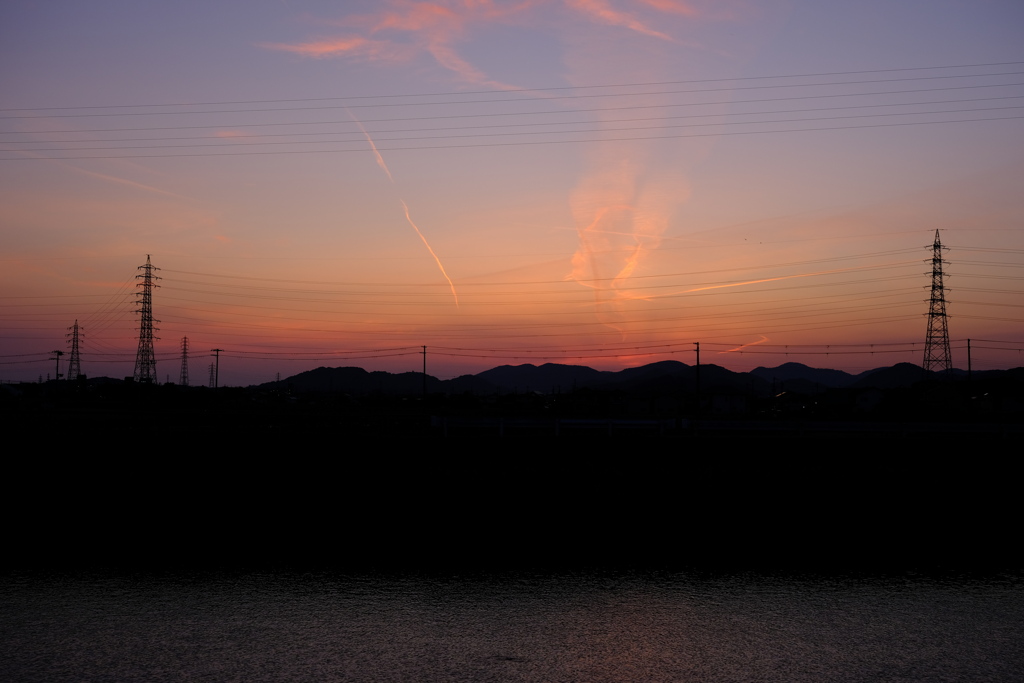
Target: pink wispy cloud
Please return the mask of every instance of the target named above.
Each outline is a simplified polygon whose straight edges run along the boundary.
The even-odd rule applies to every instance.
[[[680,0],[637,0],[642,4],[647,5],[657,10],[667,13],[678,14],[686,16],[695,17],[701,16],[702,12],[695,7],[693,3]]]
[[[652,27],[657,16],[670,14],[694,18],[705,16],[706,12],[696,6],[693,0],[635,0],[629,3],[610,0],[523,0],[516,2],[499,2],[495,0],[389,0],[379,12],[368,14],[350,15],[326,23],[345,29],[344,35],[328,37],[292,44],[279,43],[263,44],[265,48],[285,51],[311,58],[345,57],[389,64],[405,63],[419,56],[429,56],[435,63],[465,82],[506,89],[512,86],[490,80],[488,76],[462,56],[457,46],[477,27],[506,23],[527,23],[537,19],[536,11],[560,6],[568,10],[570,17],[583,17],[591,22],[617,27],[661,40],[673,40],[667,33]]]
[[[610,25],[624,27],[636,32],[665,40],[671,40],[668,35],[650,28],[631,14],[615,9],[605,0],[567,0],[567,5],[571,8],[588,16],[592,19]]]
[[[467,82],[505,88],[510,86],[493,81],[459,54],[457,44],[464,39],[470,26],[498,23],[505,21],[537,3],[532,1],[509,4],[483,0],[438,0],[433,2],[401,0],[392,0],[385,9],[373,15],[355,15],[331,22],[357,32],[342,36],[295,44],[264,44],[265,48],[286,51],[312,58],[337,57],[350,57],[391,64],[406,62],[421,54],[429,55],[439,65]]]

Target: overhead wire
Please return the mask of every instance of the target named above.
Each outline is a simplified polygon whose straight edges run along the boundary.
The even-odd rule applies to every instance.
[[[865,70],[800,73],[799,74],[769,75],[707,79],[694,79],[650,82],[522,88],[503,88],[500,92],[521,92],[528,93],[565,90],[578,90],[614,87],[640,87],[717,82],[851,75],[857,75],[875,73],[891,73],[905,71],[924,71],[945,69],[975,68],[1022,65],[1024,61],[996,62],[926,66],[922,67],[899,67]],[[494,94],[494,89],[474,91],[452,91],[431,93],[394,94],[372,95],[354,95],[330,97],[273,99],[269,100],[247,100],[180,103],[162,103],[49,107],[9,108],[0,111],[51,110],[101,108],[127,108],[169,106],[201,106],[322,101],[408,97],[433,97],[453,95],[482,94]]]
[[[508,91],[481,92],[469,100],[463,92],[434,95],[429,101],[422,96],[390,96],[367,102],[354,102],[338,98],[316,98],[287,100],[292,103],[321,102],[336,99],[342,104],[313,106],[222,108],[236,105],[230,102],[204,104],[221,108],[195,110],[196,105],[111,105],[106,112],[102,105],[89,105],[86,113],[52,113],[80,111],[73,107],[58,107],[39,110],[49,112],[0,116],[0,120],[94,117],[178,117],[186,115],[225,116],[289,112],[295,113],[332,108],[460,107],[460,112],[398,117],[364,117],[362,123],[371,125],[403,121],[428,121],[500,116],[506,119],[505,123],[456,127],[410,128],[395,130],[377,129],[370,131],[382,139],[381,151],[453,149],[594,142],[598,140],[643,140],[732,135],[783,133],[1020,119],[1024,116],[976,116],[949,119],[949,115],[979,114],[1020,109],[1018,105],[935,109],[936,104],[982,103],[1024,97],[1019,92],[1005,91],[1024,84],[999,80],[1024,73],[1021,69],[966,73],[955,71],[956,67],[927,67],[933,71],[942,68],[955,72],[923,74],[924,68],[904,69],[907,75],[891,78],[865,78],[834,80],[794,81],[798,76],[784,76],[696,81],[691,83],[731,83],[726,87],[700,87],[651,90],[649,86],[598,84],[588,87],[602,92],[577,92],[577,87],[553,88],[571,93],[536,95],[538,91],[522,90],[526,95],[509,96]],[[288,140],[262,141],[251,134],[242,145],[288,147],[274,150],[226,151],[225,147],[237,147],[237,142],[192,143],[190,138],[180,137],[47,141],[19,150],[9,147],[3,151],[16,156],[0,156],[0,160],[138,158],[209,156],[241,156],[275,154],[306,154],[364,152],[358,132],[351,127],[351,121],[272,121],[254,122],[250,120],[191,126],[155,126],[37,131],[34,135],[132,132],[274,126],[345,125],[348,133],[313,133],[292,131],[274,135]],[[548,117],[582,113],[607,113],[617,111],[681,107],[729,106],[728,112],[715,111],[705,114],[602,120],[599,127],[592,121],[567,121],[523,122],[522,117],[544,116]],[[805,107],[762,112],[741,111],[744,105],[761,102],[824,100],[830,98],[862,98],[841,107]],[[695,96],[711,93],[783,89],[787,91],[813,89],[817,92],[763,98],[731,98],[714,101],[692,101]],[[946,99],[915,103],[913,95],[927,92],[976,90],[983,88],[1003,88],[1003,92],[987,97]],[[851,86],[877,85],[957,79],[972,79],[968,84],[937,87],[886,89],[862,89],[850,93]],[[572,101],[587,98],[613,98],[647,98],[627,105],[571,108],[557,106],[560,101]],[[716,132],[649,135],[630,134],[712,126]],[[857,119],[884,118],[915,117],[909,121],[863,124],[849,123]],[[549,105],[542,110],[508,107],[509,103],[538,102]],[[159,151],[155,154],[66,154],[76,152],[131,151]],[[709,122],[667,124],[668,119],[707,117]],[[880,107],[906,110],[858,114],[851,111]],[[173,142],[154,145],[122,144],[115,146],[96,142]],[[501,111],[464,111],[482,105],[504,107]],[[826,111],[838,112],[832,116],[791,116],[797,114]],[[792,123],[807,124],[830,123],[845,121],[843,125],[805,125],[779,128]],[[898,98],[891,102],[863,102],[864,98]],[[753,130],[722,130],[732,126],[767,127]],[[679,102],[664,99],[682,95],[691,101]],[[0,135],[22,135],[30,132],[2,131]],[[547,130],[514,130],[523,127],[535,128],[546,125]],[[8,140],[8,145],[21,145],[30,141]],[[284,102],[280,100],[253,100],[248,103]],[[829,88],[846,88],[847,92],[829,92]],[[777,118],[749,120],[753,116],[766,116]],[[217,151],[187,151],[216,147]],[[645,123],[631,126],[611,125],[623,123]],[[32,111],[29,107],[6,111]],[[321,149],[304,149],[310,145],[319,145]],[[882,72],[877,71],[858,72],[862,75]],[[530,138],[501,141],[509,137]],[[408,132],[431,133],[410,136]],[[902,70],[882,70],[889,74]],[[156,107],[158,111],[138,111]],[[335,145],[355,145],[352,149]],[[296,140],[300,136],[316,139]],[[339,134],[353,137],[338,139]],[[471,141],[461,145],[458,140]],[[597,132],[598,138],[589,137]]]
[[[477,118],[539,116],[560,114],[595,113],[614,111],[660,109],[687,107],[738,105],[755,103],[865,96],[914,94],[939,90],[958,90],[996,86],[964,86],[951,88],[927,89],[908,89],[886,92],[870,92],[788,97],[764,98],[741,100],[725,100],[706,102],[668,103],[575,109],[549,110],[527,112],[511,112],[456,114],[391,118],[366,118],[363,123],[382,123]],[[173,126],[32,131],[37,133],[58,134],[108,132],[137,132],[142,131],[241,128],[322,125],[340,125],[351,126],[351,119],[336,119],[325,121],[298,121],[253,123],[235,122],[205,125]],[[900,102],[890,104],[868,105],[851,105],[829,109],[853,109],[877,106],[916,106],[929,103],[911,102]],[[1018,99],[1020,95],[984,98],[975,98],[941,101],[937,103],[986,101],[1000,99]],[[735,114],[706,114],[698,116],[750,115],[739,111]],[[27,131],[0,131],[0,135],[23,134]],[[528,124],[495,124],[496,128]],[[811,108],[797,111],[814,111],[822,108]],[[1024,83],[1004,84],[1017,87]],[[555,125],[549,123],[529,124],[532,125]],[[370,129],[371,133],[387,132]]]
[[[393,102],[362,104],[319,105],[308,107],[249,109],[224,109],[197,111],[166,111],[123,113],[111,112],[76,114],[35,114],[0,116],[0,120],[47,118],[71,118],[128,116],[189,115],[235,113],[257,113],[287,111],[302,111],[330,109],[441,106],[524,102],[522,98],[493,97],[489,99],[463,100],[446,100],[438,102]],[[853,81],[836,81],[821,83],[792,83],[777,85],[738,85],[722,88],[706,88],[702,89],[561,95],[545,96],[544,101],[598,98],[654,96],[769,89],[823,87],[916,81],[1021,75],[1024,71],[1010,71],[987,74],[955,74],[931,76],[917,76],[886,79],[869,79]],[[508,91],[498,91],[490,94],[503,94]],[[993,84],[988,87],[997,87],[1004,84]]]
[[[936,104],[971,103],[1024,98],[1023,94],[1005,96],[918,102],[854,105],[845,105],[837,107],[818,107],[748,112],[672,115],[674,116],[636,117],[617,119],[600,119],[603,124],[702,118],[720,118],[724,116],[744,116],[799,113],[892,107],[915,107]],[[367,129],[369,133],[378,136],[399,132],[422,132],[551,126],[589,125],[595,122],[591,119],[582,121],[563,121],[510,123],[404,128]],[[126,142],[196,140],[223,140],[224,136],[214,135],[196,136],[116,138],[93,138],[89,140],[47,140],[47,144],[58,144],[88,142]],[[237,134],[231,135],[232,140],[285,137],[302,137],[318,135],[351,135],[354,142],[362,141],[362,131],[354,131],[347,133],[328,133],[318,132],[263,133]],[[338,121],[313,123],[307,122],[283,125],[310,125],[347,124],[351,121]],[[26,144],[39,143],[35,140],[22,141],[3,141],[3,144]],[[943,113],[932,110],[925,112],[904,112],[899,115],[909,115]],[[99,132],[133,131],[138,129],[103,129]],[[254,124],[268,126],[277,124]],[[236,127],[229,125],[216,127]],[[80,132],[98,132],[94,131],[75,131]]]
[[[395,137],[382,136],[376,142],[402,142],[426,140],[449,140],[484,137],[488,138],[518,136],[560,135],[586,133],[613,133],[629,131],[667,130],[681,128],[719,128],[725,126],[738,126],[839,120],[904,116],[917,116],[937,114],[979,112],[1024,109],[1024,105],[920,112],[899,112],[820,117],[777,119],[754,121],[714,121],[706,123],[695,123],[652,126],[622,127],[599,127],[568,131],[520,131],[458,134],[435,136]],[[44,147],[13,150],[20,152],[32,152],[155,149],[180,149],[238,147],[237,143],[222,143],[200,144],[106,146],[85,146],[60,148]],[[338,141],[321,139],[317,140],[258,142],[247,143],[248,146],[290,145],[302,144],[315,145],[338,143],[358,143],[359,139],[354,138]],[[920,121],[913,124],[963,122],[967,120],[949,121]],[[559,140],[554,142],[572,142],[572,140]],[[996,119],[969,119],[974,120],[1000,120]],[[389,149],[382,146],[381,150]],[[664,136],[668,138],[677,136]]]
[[[445,150],[588,143],[678,139],[786,133],[821,132],[862,129],[933,125],[957,123],[972,123],[1017,120],[1024,120],[1022,116],[1014,116],[890,123],[751,131],[735,131],[670,135],[586,138],[582,139],[563,140],[496,142],[449,145],[428,145],[397,147],[378,146],[379,152]],[[0,161],[14,161],[47,159],[58,160],[91,159],[191,158],[210,157],[262,156],[288,154],[319,154],[364,153],[363,148],[337,149],[196,153],[154,155],[150,154],[98,155],[43,157],[28,156],[18,157],[0,157]]]

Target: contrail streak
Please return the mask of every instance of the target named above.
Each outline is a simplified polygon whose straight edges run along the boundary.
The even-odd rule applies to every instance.
[[[862,270],[879,268],[875,266],[859,266],[857,267],[843,268],[775,277],[705,286],[680,290],[676,290],[667,293],[653,294],[641,296],[628,294],[624,292],[619,292],[617,297],[623,299],[647,301],[684,294],[709,290],[778,281],[783,280],[858,271]]]
[[[457,307],[459,307],[458,297],[453,283],[447,274],[440,260],[422,233],[410,217],[409,210],[404,200],[399,199],[404,209],[406,218],[409,223],[414,229],[428,250],[435,260],[441,272],[447,281],[449,285]]]
[[[770,340],[765,335],[761,335],[761,339],[757,341],[744,344],[735,348],[723,351],[717,352],[720,354],[729,353],[739,351],[750,346],[761,344]]]
[[[398,198],[403,207],[406,219],[413,228],[422,241],[433,258],[450,287],[457,308],[460,307],[456,290],[452,281],[446,272],[440,260],[421,231],[411,218],[409,210],[407,205],[403,199]],[[363,133],[367,140],[376,158],[378,164],[388,177],[392,184],[395,184],[393,177],[382,156],[379,152],[372,138],[368,132],[358,119],[346,108],[349,115]]]
[[[367,140],[376,158],[378,164],[386,174],[391,182],[394,184],[393,178],[387,166],[368,132],[358,119],[346,108],[347,112],[363,133]]]
[[[182,199],[191,199],[188,197],[155,187],[130,180],[100,173],[86,170],[69,164],[63,163],[56,159],[49,159],[55,163],[60,166],[72,171],[111,182],[125,185],[139,189]],[[23,151],[19,151],[19,153],[30,158],[39,159],[48,159],[47,157],[33,152]]]
[[[628,297],[641,300],[649,300],[708,290],[741,286],[799,278],[841,273],[876,268],[875,266],[865,267],[858,267],[842,268],[774,277],[706,286],[680,290],[667,293]]]
[[[683,293],[687,293],[722,288],[739,286],[797,278],[808,277],[838,272],[842,272],[848,269],[840,269],[833,271],[824,271],[818,272],[783,276],[732,283],[717,285],[713,285],[684,290]]]

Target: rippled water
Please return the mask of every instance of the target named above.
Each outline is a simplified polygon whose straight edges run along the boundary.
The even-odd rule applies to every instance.
[[[711,577],[683,573],[438,576],[434,577],[279,573],[162,576],[17,574],[4,577],[0,597],[0,679],[15,681],[131,681],[135,680],[304,681],[1024,681],[1024,583],[1018,575],[993,578],[805,578],[740,575]]]

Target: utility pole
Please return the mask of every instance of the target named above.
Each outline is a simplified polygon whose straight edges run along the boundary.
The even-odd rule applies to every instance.
[[[136,284],[142,288],[138,293],[140,308],[134,312],[141,313],[139,340],[134,376],[135,381],[145,383],[157,383],[155,352],[154,347],[154,322],[152,308],[152,289],[157,286],[154,281],[162,278],[153,275],[153,271],[161,269],[151,266],[150,255],[147,255],[147,261],[145,265],[137,267],[144,272],[135,278],[141,278],[142,282]]]
[[[694,342],[696,353],[696,386],[697,408],[697,413],[699,416],[701,405],[701,393],[700,370],[700,361],[699,342]]]
[[[179,382],[180,386],[188,386],[189,382],[188,371],[188,340],[187,336],[182,338],[181,343],[181,366]]]
[[[55,354],[56,368],[55,379],[60,380],[62,376],[60,372],[60,357],[65,353],[60,350],[56,350],[52,352]]]
[[[422,348],[423,362],[422,383],[422,387],[423,399],[426,400],[427,394],[427,373],[426,369],[427,353],[427,346],[423,344]]]
[[[971,341],[970,337],[967,341],[968,381],[970,382],[972,378],[972,364]]]
[[[219,387],[219,353],[224,350],[215,347],[215,349],[210,350],[215,353],[215,359],[214,370],[212,374],[213,385],[214,389]]]
[[[932,248],[931,294],[929,306],[928,321],[923,361],[924,371],[941,371],[948,374],[952,369],[947,320],[942,251],[947,248],[942,246],[938,230],[936,230]]]
[[[73,381],[77,379],[81,373],[79,347],[79,343],[80,329],[76,318],[74,325],[68,328],[70,331],[66,336],[71,338],[68,341],[71,347],[70,359],[68,368],[67,379]]]

